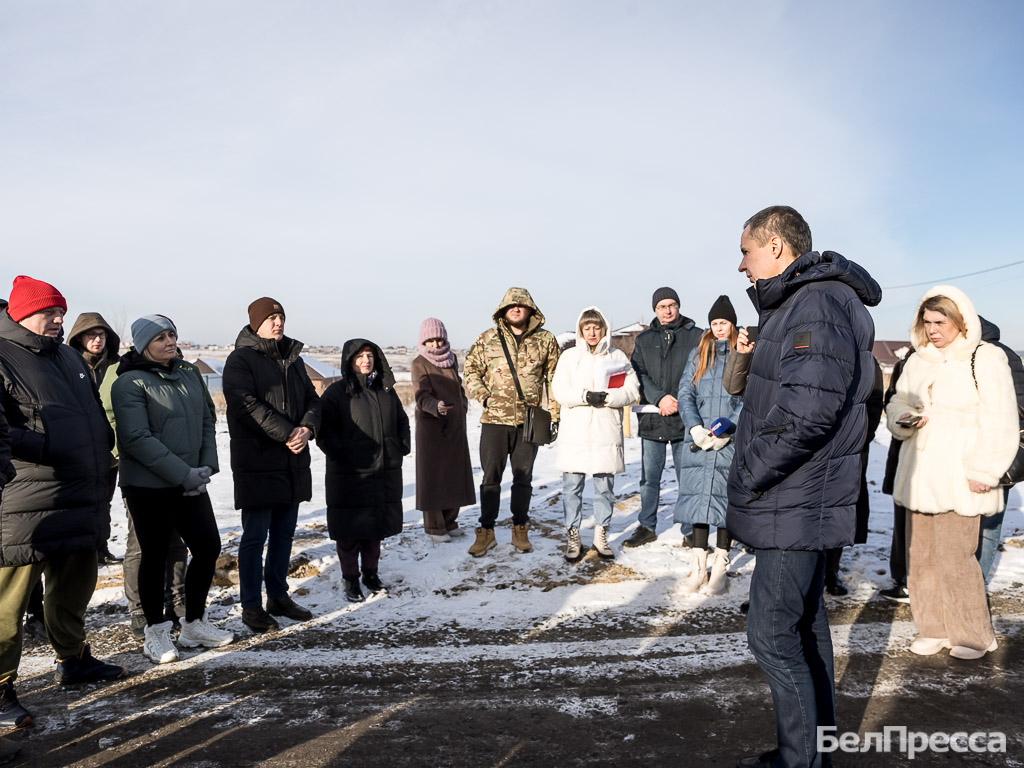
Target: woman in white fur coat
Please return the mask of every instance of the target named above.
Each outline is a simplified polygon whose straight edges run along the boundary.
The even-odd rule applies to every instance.
[[[607,542],[607,529],[612,516],[614,500],[614,475],[624,471],[622,420],[623,408],[637,401],[639,394],[639,382],[628,359],[623,352],[611,348],[608,323],[599,309],[590,306],[581,312],[576,327],[576,346],[561,354],[552,383],[552,396],[562,406],[558,442],[557,468],[563,472],[563,502],[567,532],[566,560],[576,562],[583,556],[579,533],[582,516],[582,495],[586,474],[593,476],[595,522],[594,547],[600,557],[613,558],[614,554]]]
[[[910,602],[919,637],[910,645],[913,652],[928,656],[949,647],[951,657],[977,659],[996,649],[982,573],[975,557],[979,530],[979,516],[994,514],[1003,508],[1003,493],[997,485],[1018,451],[1019,429],[1015,392],[1005,354],[1000,348],[981,341],[981,325],[973,304],[963,292],[953,286],[937,286],[929,290],[920,302],[910,334],[914,352],[907,360],[886,413],[889,429],[902,443],[893,491],[894,501],[908,510],[907,527]]]

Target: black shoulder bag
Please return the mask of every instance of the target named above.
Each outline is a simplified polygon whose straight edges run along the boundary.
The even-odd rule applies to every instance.
[[[516,367],[512,360],[503,332],[498,328],[499,338],[512,375],[517,395],[523,403],[525,409],[523,431],[525,441],[535,445],[545,445],[552,442],[551,421],[550,413],[538,405],[527,405],[519,380]]]

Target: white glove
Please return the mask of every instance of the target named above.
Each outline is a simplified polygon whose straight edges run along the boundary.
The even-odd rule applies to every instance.
[[[688,431],[694,443],[699,449],[708,450],[710,447],[710,441],[715,439],[707,429],[699,425],[695,425]]]
[[[708,446],[708,450],[718,451],[725,447],[731,441],[731,436],[727,435],[724,435],[720,437],[711,436],[710,441],[710,445]]]

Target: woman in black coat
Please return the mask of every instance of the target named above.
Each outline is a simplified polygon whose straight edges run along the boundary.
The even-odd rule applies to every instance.
[[[409,419],[394,388],[394,377],[380,347],[364,339],[354,339],[344,343],[342,379],[329,387],[322,398],[322,422],[316,441],[327,457],[326,480],[328,533],[336,542],[347,598],[354,603],[364,599],[359,586],[360,559],[363,583],[373,593],[384,589],[378,575],[381,539],[401,533],[403,521],[403,498],[402,457],[410,452],[411,442]]]

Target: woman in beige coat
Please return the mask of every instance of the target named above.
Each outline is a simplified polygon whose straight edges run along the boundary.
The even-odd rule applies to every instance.
[[[1004,497],[998,483],[1016,455],[1019,441],[1017,406],[1010,370],[1003,350],[981,341],[981,325],[973,304],[963,292],[953,286],[936,286],[927,292],[919,305],[910,334],[915,353],[908,358],[886,412],[890,431],[902,442],[893,493],[894,501],[908,510],[907,527],[910,602],[919,636],[911,645],[912,652],[928,656],[949,647],[951,656],[964,659],[980,658],[997,647],[987,605],[984,580],[976,556],[980,517],[1001,511]]]

